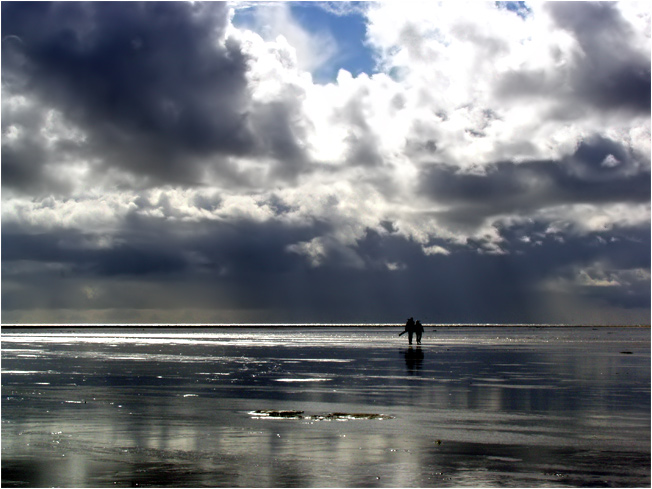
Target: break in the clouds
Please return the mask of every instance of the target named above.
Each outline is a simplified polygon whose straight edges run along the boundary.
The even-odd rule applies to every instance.
[[[631,2],[495,2],[391,3],[3,2],[2,7],[2,322],[400,322],[410,315],[429,322],[649,323],[650,313],[650,12],[646,4]]]

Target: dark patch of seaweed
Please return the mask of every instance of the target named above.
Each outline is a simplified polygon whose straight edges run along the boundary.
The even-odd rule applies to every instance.
[[[279,418],[291,418],[302,419],[304,411],[288,410],[257,410],[249,413],[254,417]]]
[[[249,413],[253,418],[282,419],[303,419],[320,421],[323,420],[338,420],[338,421],[363,419],[372,420],[379,420],[394,419],[394,416],[377,413],[354,413],[338,412],[322,414],[308,415],[304,415],[304,411],[292,410],[256,410]]]

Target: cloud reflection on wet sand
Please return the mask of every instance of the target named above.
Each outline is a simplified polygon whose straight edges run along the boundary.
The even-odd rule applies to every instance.
[[[3,334],[2,351],[2,486],[22,485],[103,486],[113,485],[200,486],[363,486],[368,487],[486,485],[650,485],[650,329],[565,329],[561,331],[499,328],[428,332],[423,347],[410,350],[391,330],[374,328],[351,331],[337,329],[287,336],[285,331],[226,331],[212,336],[183,333],[183,337],[107,336],[26,336]],[[299,410],[310,416],[298,419],[253,419],[250,412],[259,410]],[[388,415],[388,419],[345,418],[327,421],[309,417],[327,413],[372,413]]]

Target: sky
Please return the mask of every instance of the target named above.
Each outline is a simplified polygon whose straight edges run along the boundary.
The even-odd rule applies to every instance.
[[[402,323],[409,315],[426,323],[650,324],[650,9],[647,2],[405,2],[311,2],[123,2],[2,2],[2,323]]]

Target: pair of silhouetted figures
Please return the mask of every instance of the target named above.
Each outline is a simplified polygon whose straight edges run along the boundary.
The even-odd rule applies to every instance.
[[[407,321],[405,326],[405,330],[398,335],[400,336],[406,333],[408,334],[408,341],[411,346],[414,334],[416,336],[417,344],[421,344],[421,340],[424,329],[419,319],[415,322],[411,316]]]

